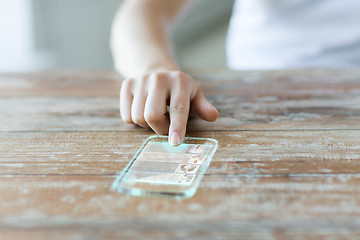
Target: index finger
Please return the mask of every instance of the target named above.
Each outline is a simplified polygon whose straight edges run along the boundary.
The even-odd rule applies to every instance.
[[[190,100],[190,94],[184,87],[178,91],[172,90],[171,95],[169,113],[170,117],[169,140],[170,145],[179,145],[183,140],[185,136],[186,131],[186,127],[189,114]]]

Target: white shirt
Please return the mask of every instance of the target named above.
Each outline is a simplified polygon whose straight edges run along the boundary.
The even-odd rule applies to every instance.
[[[312,68],[331,68],[360,67],[360,0],[236,0],[228,32],[226,46],[228,66],[233,69],[241,70],[252,69]]]

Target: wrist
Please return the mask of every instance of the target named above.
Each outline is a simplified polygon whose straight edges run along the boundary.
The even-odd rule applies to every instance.
[[[167,61],[168,62],[158,63],[152,63],[151,65],[144,67],[145,68],[141,71],[140,72],[141,75],[148,74],[154,72],[158,72],[175,71],[180,71],[180,68],[176,63]]]
[[[163,60],[153,61],[137,61],[137,64],[124,62],[118,62],[115,65],[116,70],[125,77],[128,78],[134,78],[143,76],[147,74],[150,74],[154,72],[180,71],[181,71],[180,67],[171,59],[166,59],[168,60],[161,59]],[[147,59],[143,59],[141,60],[145,60]]]

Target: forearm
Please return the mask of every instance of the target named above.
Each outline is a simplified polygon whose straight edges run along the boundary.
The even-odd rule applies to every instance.
[[[127,123],[133,123],[143,127],[149,127],[159,134],[169,134],[169,143],[173,145],[179,145],[185,137],[188,115],[190,111],[208,121],[215,121],[219,113],[205,98],[195,80],[188,75],[180,71],[172,55],[169,33],[172,24],[187,0],[126,0],[120,9],[114,21],[112,33],[112,50],[116,68],[125,78],[122,83],[120,94],[120,110],[121,118]],[[169,117],[166,115],[169,108]]]
[[[115,68],[126,77],[136,77],[146,73],[161,70],[177,70],[179,69],[172,55],[172,48],[169,33],[172,24],[186,1],[182,0],[127,0],[119,10],[113,24],[111,45],[115,63]]]

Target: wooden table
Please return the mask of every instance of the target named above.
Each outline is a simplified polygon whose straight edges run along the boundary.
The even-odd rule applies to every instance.
[[[194,197],[185,200],[133,197],[111,192],[111,185],[117,175],[125,166],[145,139],[153,133],[149,130],[123,124],[118,114],[118,90],[120,86],[120,77],[112,72],[72,72],[58,71],[22,74],[0,74],[0,239],[143,239],[222,239],[281,238],[301,239],[312,237],[319,239],[360,239],[360,70],[338,70],[326,71],[314,70],[309,71],[237,72],[214,72],[194,73],[208,97],[220,111],[220,119],[214,123],[206,123],[196,118],[189,121],[188,136],[216,138],[219,142],[218,150]]]

